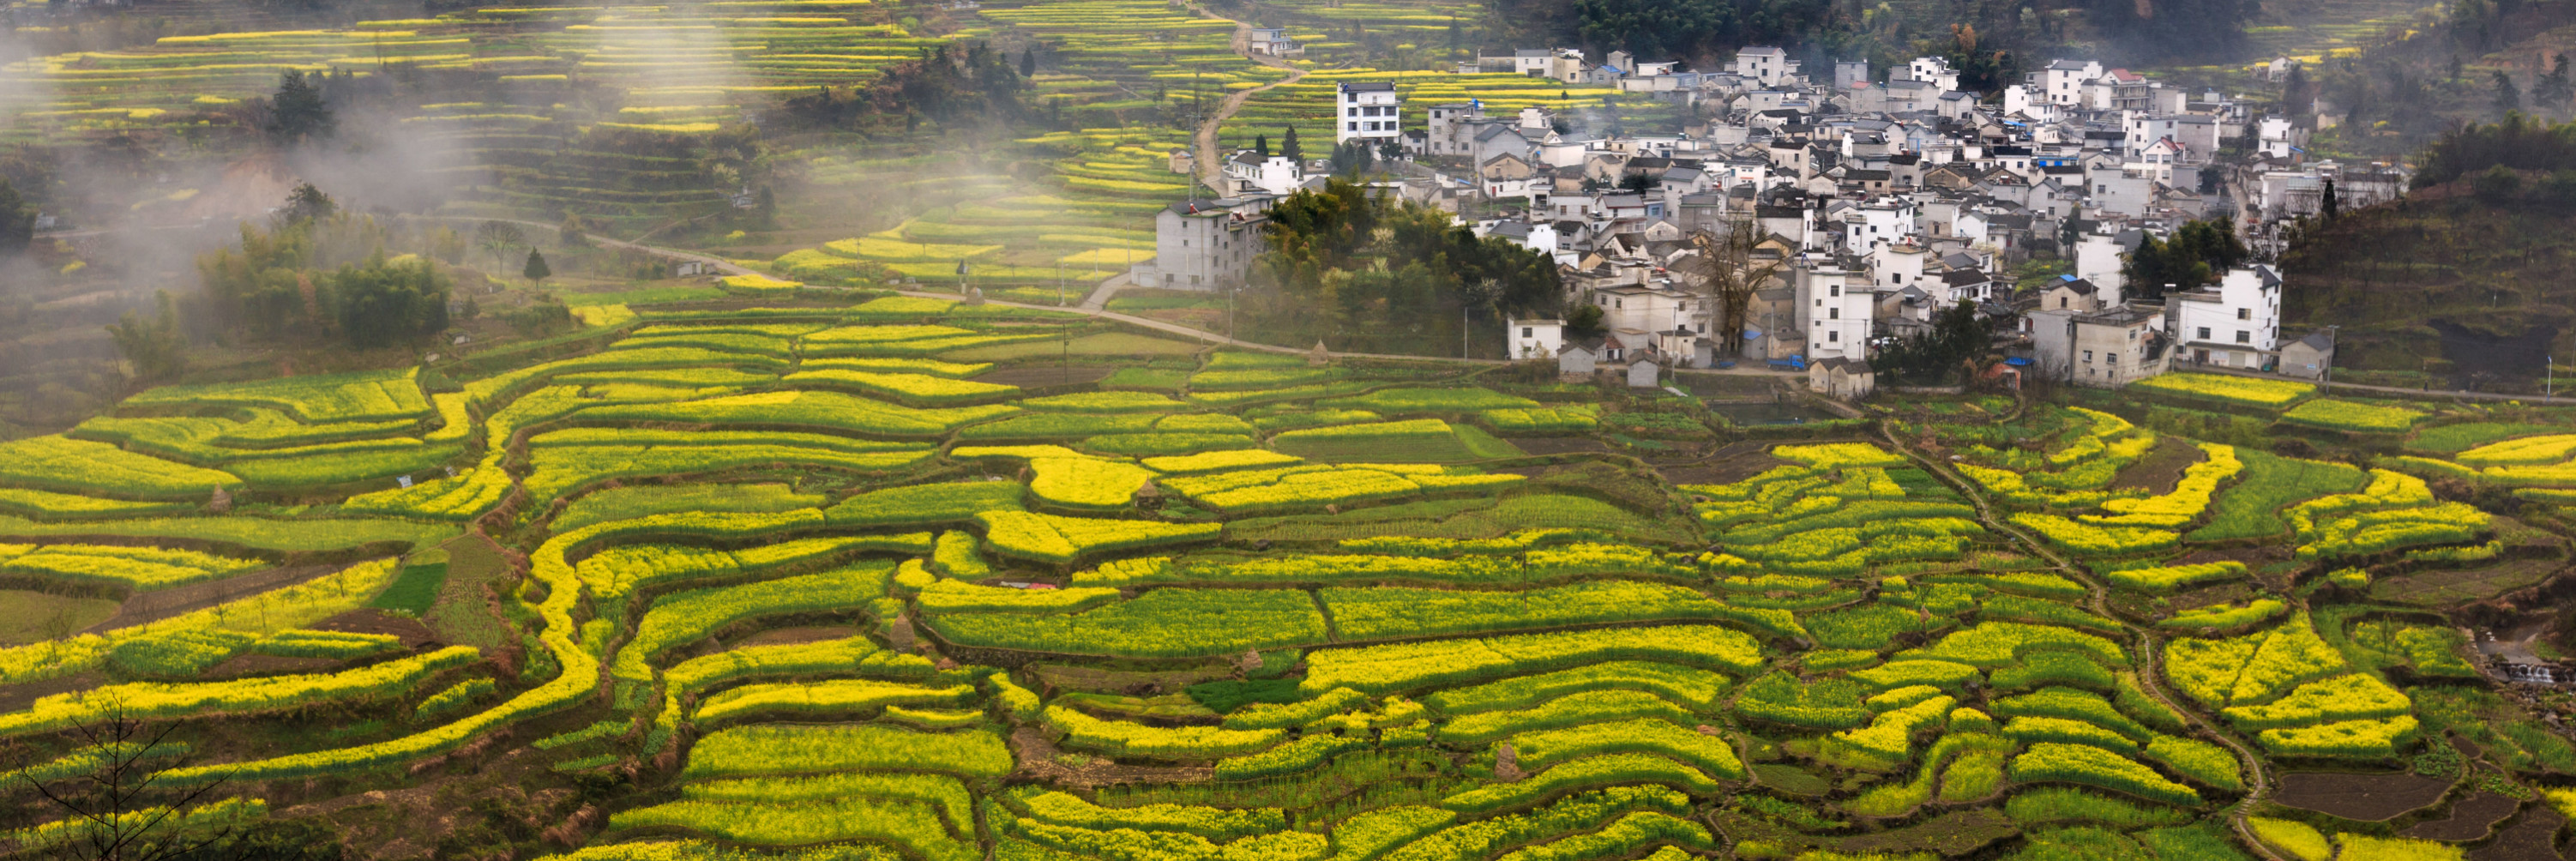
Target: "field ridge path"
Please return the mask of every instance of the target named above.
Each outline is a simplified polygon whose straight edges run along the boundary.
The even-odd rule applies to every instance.
[[[2195,710],[2182,707],[2162,688],[2159,644],[2152,632],[2110,612],[2106,598],[2107,589],[2084,569],[2035,538],[1995,516],[1985,495],[1979,492],[1976,485],[1950,470],[1947,464],[1915,451],[1882,424],[1878,434],[1896,451],[1964,494],[1976,508],[1981,523],[2027,546],[2087,587],[2089,608],[2098,615],[2114,620],[2130,631],[2136,640],[2139,687],[2142,691],[2204,731],[2206,735],[2234,751],[2250,782],[2243,798],[2230,808],[2230,820],[2241,841],[2256,855],[2268,861],[2288,861],[2256,837],[2246,819],[2253,806],[2271,790],[2260,759],[2253,751],[2218,729]]]
[[[1222,123],[1238,112],[1252,95],[1302,80],[1309,72],[1274,56],[1253,53],[1248,49],[1250,24],[1236,19],[1236,30],[1230,46],[1236,53],[1259,64],[1288,71],[1288,77],[1231,93],[1222,100],[1217,111],[1205,120],[1195,134],[1196,162],[1204,184],[1222,196],[1224,187],[1223,161],[1219,152],[1217,139]],[[1224,18],[1193,1],[1188,7],[1200,14],[1212,18]]]

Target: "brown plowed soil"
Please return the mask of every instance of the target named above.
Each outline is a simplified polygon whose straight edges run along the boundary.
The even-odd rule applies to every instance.
[[[2481,792],[2455,804],[2448,818],[2421,822],[2404,833],[2408,837],[2455,842],[2464,842],[2484,838],[2495,824],[2511,817],[2520,808],[2517,800],[2493,793]]]
[[[436,632],[418,620],[389,614],[375,609],[359,609],[331,617],[308,627],[313,630],[392,635],[400,638],[404,649],[416,649],[424,645],[438,645],[444,642]]]
[[[2283,805],[2361,821],[2382,821],[2438,802],[2452,783],[2448,780],[2417,775],[2412,773],[2364,774],[2329,772],[2286,772],[2280,775],[2280,788],[2274,800]]]
[[[1010,776],[1014,779],[1027,778],[1084,789],[1116,784],[1204,782],[1212,778],[1213,770],[1207,767],[1157,767],[1122,765],[1097,757],[1085,757],[1085,763],[1076,767],[1058,759],[1065,754],[1036,727],[1022,727],[1011,736],[1011,746],[1020,767]]]
[[[2565,817],[2548,804],[2535,804],[2517,821],[2506,829],[2491,843],[2471,850],[2468,856],[2471,861],[2562,861],[2563,855],[2555,848],[2554,839],[2558,830],[2566,821]]]
[[[2146,456],[2121,471],[2110,485],[2111,489],[2139,488],[2156,495],[2172,493],[2186,468],[2207,459],[2206,452],[2196,445],[2169,436],[2163,438],[2155,449]]]

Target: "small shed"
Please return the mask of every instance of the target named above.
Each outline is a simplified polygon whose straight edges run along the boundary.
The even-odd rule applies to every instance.
[[[1626,373],[1627,385],[1632,388],[1656,388],[1660,386],[1661,368],[1655,361],[1648,359],[1641,359],[1629,364]]]
[[[1572,376],[1591,377],[1596,373],[1598,366],[1597,344],[1569,343],[1561,348],[1556,357],[1561,376]]]
[[[2309,379],[2321,379],[2333,363],[2335,352],[2334,332],[2327,330],[2317,330],[2300,339],[2286,343],[2279,350],[2278,370],[2282,375]]]
[[[1836,357],[1830,357],[1811,363],[1808,367],[1810,390],[1833,398],[1856,401],[1867,398],[1875,389],[1875,373],[1865,360]]]

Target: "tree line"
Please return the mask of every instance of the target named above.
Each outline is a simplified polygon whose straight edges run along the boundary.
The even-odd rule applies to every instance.
[[[1565,299],[1557,267],[1550,257],[1494,237],[1479,238],[1441,209],[1371,193],[1361,186],[1334,177],[1321,189],[1301,190],[1277,201],[1264,228],[1269,248],[1253,265],[1242,310],[1250,327],[1286,344],[1321,339],[1337,350],[1447,355],[1464,336],[1497,350],[1502,317],[1555,316]]]

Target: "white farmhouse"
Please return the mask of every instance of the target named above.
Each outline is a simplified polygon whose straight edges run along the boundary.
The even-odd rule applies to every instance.
[[[1789,59],[1785,49],[1774,46],[1746,46],[1737,51],[1732,71],[1741,77],[1758,81],[1765,87],[1777,86],[1790,77],[1798,74],[1800,62]]]
[[[2269,264],[2230,269],[2217,286],[2167,294],[2167,326],[2177,346],[2176,363],[2238,368],[2262,368],[2274,363],[2278,342],[2282,279]]]
[[[1336,95],[1339,119],[1336,129],[1336,145],[1355,140],[1363,140],[1373,145],[1383,141],[1400,139],[1401,131],[1400,115],[1401,99],[1392,83],[1380,81],[1339,82]]]
[[[1506,330],[1508,357],[1514,359],[1539,359],[1556,357],[1563,346],[1563,321],[1551,319],[1506,319]]]

